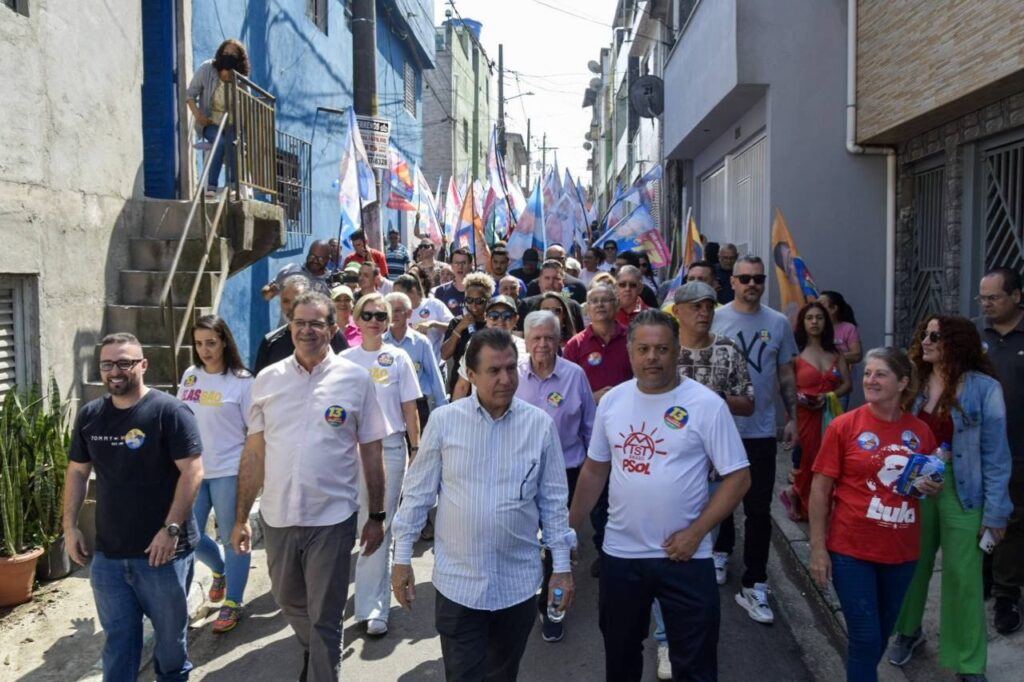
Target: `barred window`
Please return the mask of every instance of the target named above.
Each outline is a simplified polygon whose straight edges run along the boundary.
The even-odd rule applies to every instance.
[[[310,19],[317,27],[321,31],[326,35],[328,32],[328,0],[307,0],[307,15]]]
[[[404,63],[404,102],[405,108],[414,118],[417,114],[416,85],[416,73],[409,61]]]
[[[32,333],[28,328],[31,321],[29,300],[31,296],[30,280],[27,276],[11,275],[0,275],[0,402],[7,392],[17,387],[25,387],[38,380],[33,363],[34,353],[30,352],[30,344],[33,338],[38,339],[38,334]]]

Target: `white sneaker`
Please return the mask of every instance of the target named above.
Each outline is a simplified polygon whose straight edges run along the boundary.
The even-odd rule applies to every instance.
[[[659,643],[657,650],[658,663],[657,672],[657,678],[660,680],[672,680],[672,671],[668,646],[666,643]]]
[[[716,581],[718,585],[724,585],[727,581],[727,568],[729,556],[726,552],[713,552],[713,560],[715,569]]]
[[[382,636],[388,633],[388,626],[387,622],[381,619],[369,619],[367,622],[367,634],[374,636]]]
[[[756,583],[753,588],[742,587],[740,592],[735,595],[736,602],[746,610],[751,618],[759,623],[770,624],[774,622],[774,615],[768,603],[768,597],[771,591],[766,583]]]

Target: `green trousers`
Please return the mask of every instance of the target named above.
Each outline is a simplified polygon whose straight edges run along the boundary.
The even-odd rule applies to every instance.
[[[923,499],[920,504],[921,524],[921,552],[915,573],[904,600],[895,628],[897,634],[912,636],[921,626],[937,549],[942,548],[941,597],[939,659],[941,665],[961,674],[984,674],[987,661],[987,630],[982,581],[982,567],[983,553],[980,549],[978,535],[982,522],[982,510],[964,511],[956,492],[953,472],[947,468],[945,489],[937,497]]]

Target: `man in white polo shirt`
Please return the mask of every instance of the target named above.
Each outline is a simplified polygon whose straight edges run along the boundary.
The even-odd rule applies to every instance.
[[[605,532],[599,591],[599,623],[604,637],[607,681],[641,680],[643,663],[642,642],[648,633],[652,600],[657,597],[665,622],[673,679],[717,680],[717,644],[720,613],[709,532],[737,506],[749,486],[748,464],[743,445],[725,400],[706,387],[677,373],[679,327],[674,318],[657,309],[640,311],[631,323],[628,338],[629,358],[635,378],[610,389],[599,402],[587,459],[580,473],[570,513],[570,525],[578,530],[596,502],[609,476],[609,518]],[[708,476],[712,464],[724,480],[709,500]]]
[[[253,384],[249,428],[240,468],[236,521],[231,542],[239,553],[251,552],[250,510],[262,486],[261,508],[272,594],[305,650],[301,679],[311,682],[333,682],[340,679],[343,611],[347,600],[351,551],[355,541],[360,469],[368,491],[369,519],[363,527],[360,542],[365,556],[375,552],[383,540],[384,479],[381,440],[389,433],[368,371],[331,352],[329,342],[336,326],[335,307],[325,295],[308,291],[295,300],[289,325],[296,353],[263,369]]]

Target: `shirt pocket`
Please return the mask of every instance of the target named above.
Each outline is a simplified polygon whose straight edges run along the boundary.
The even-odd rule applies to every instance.
[[[513,469],[514,473],[513,478],[516,490],[512,491],[514,500],[521,502],[535,498],[537,494],[539,485],[539,461],[536,459],[532,459],[527,462],[518,463]]]

